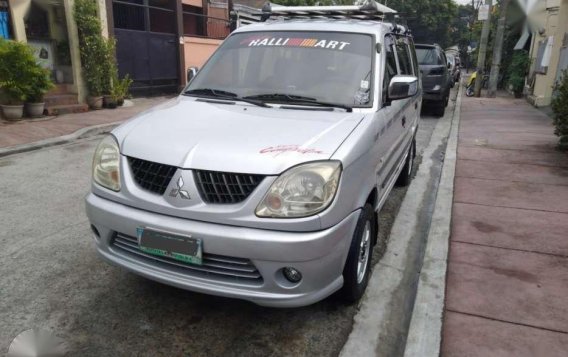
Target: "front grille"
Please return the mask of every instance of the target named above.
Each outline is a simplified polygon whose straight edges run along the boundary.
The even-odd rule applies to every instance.
[[[222,282],[236,283],[234,282],[245,283],[257,286],[263,284],[263,279],[259,272],[254,265],[249,259],[233,257],[211,254],[203,252],[202,259],[202,265],[195,265],[169,258],[151,255],[140,250],[137,238],[119,233],[116,233],[112,241],[112,246],[121,252],[134,258],[152,262],[160,267],[175,271],[182,274],[211,279]]]
[[[218,203],[225,204],[238,203],[244,201],[254,190],[265,177],[261,175],[228,173],[211,171],[198,170],[194,170],[194,178],[201,197],[206,203]]]
[[[165,191],[177,169],[176,167],[152,162],[130,157],[128,159],[135,181],[143,188],[152,192],[162,195]]]

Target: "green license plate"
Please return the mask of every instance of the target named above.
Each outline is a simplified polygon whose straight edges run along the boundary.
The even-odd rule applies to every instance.
[[[144,228],[138,228],[137,231],[139,246],[140,250],[149,254],[170,258],[187,263],[201,265],[202,263],[202,240],[189,236],[179,235],[161,231]]]

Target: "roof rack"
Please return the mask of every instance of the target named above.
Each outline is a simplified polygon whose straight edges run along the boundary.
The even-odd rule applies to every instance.
[[[371,20],[383,20],[390,15],[394,18],[395,10],[371,0],[361,5],[343,6],[296,6],[292,7],[280,6],[273,6],[269,3],[265,4],[262,9],[262,16],[261,21],[266,21],[271,18],[288,19],[331,19],[348,19]]]

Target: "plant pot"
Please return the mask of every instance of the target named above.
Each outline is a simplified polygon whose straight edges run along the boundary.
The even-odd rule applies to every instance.
[[[114,109],[117,107],[117,101],[114,97],[109,95],[105,95],[104,98],[104,106],[105,108]]]
[[[90,108],[93,109],[97,110],[102,108],[103,106],[103,96],[98,96],[94,97],[92,96],[88,96],[87,98],[87,102]]]
[[[124,98],[122,97],[123,98],[118,98],[117,101],[117,106],[123,106],[124,102]]]
[[[43,102],[39,103],[25,103],[25,110],[28,116],[34,118],[43,116],[43,113],[45,108],[45,104],[46,103]]]
[[[14,120],[12,121],[20,120],[23,116],[23,110],[24,106],[22,105],[1,105],[4,117],[8,120]]]

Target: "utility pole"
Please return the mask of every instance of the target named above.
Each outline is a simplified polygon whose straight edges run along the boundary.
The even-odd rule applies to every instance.
[[[506,21],[507,11],[510,0],[502,0],[500,4],[500,17],[499,19],[495,37],[495,41],[493,51],[492,65],[490,74],[489,81],[488,97],[495,97],[496,95],[502,55],[504,33]]]
[[[486,20],[484,20],[481,36],[479,47],[477,66],[477,76],[475,81],[474,96],[476,97],[480,97],[481,90],[483,77],[483,71],[485,66],[485,62],[487,50],[487,46],[490,28],[491,18],[491,14],[492,0],[486,0],[484,4],[489,6],[488,16]]]

